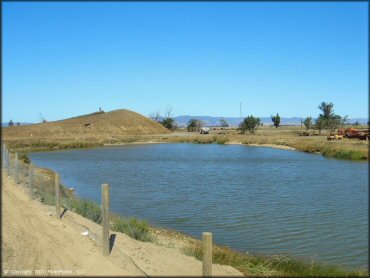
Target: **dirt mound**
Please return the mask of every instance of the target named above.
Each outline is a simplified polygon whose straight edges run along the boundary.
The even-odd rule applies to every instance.
[[[10,138],[55,137],[82,137],[95,136],[102,137],[129,135],[158,134],[170,133],[170,131],[162,126],[162,125],[150,119],[132,111],[122,109],[104,113],[106,112],[98,112],[80,116],[58,121],[41,123],[32,125],[16,126],[3,128],[3,134],[4,138]]]

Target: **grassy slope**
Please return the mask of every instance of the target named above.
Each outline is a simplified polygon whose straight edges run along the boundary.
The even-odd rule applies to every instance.
[[[67,138],[77,138],[84,139],[88,138],[97,140],[110,137],[114,138],[118,136],[138,134],[150,134],[169,133],[169,131],[160,124],[149,119],[137,113],[127,110],[121,109],[105,113],[94,113],[68,119],[31,125],[7,127],[3,128],[3,138],[6,140],[18,139],[34,140],[38,139]]]

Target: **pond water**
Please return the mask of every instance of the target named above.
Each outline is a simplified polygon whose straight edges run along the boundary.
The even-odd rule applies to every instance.
[[[110,183],[111,210],[125,216],[135,216],[157,226],[178,230],[199,238],[204,231],[212,231],[215,243],[229,246],[244,252],[266,254],[281,254],[328,263],[339,264],[351,269],[368,268],[368,162],[357,162],[324,158],[319,155],[260,147],[251,147],[239,145],[163,144],[148,144],[65,151],[32,153],[29,158],[38,166],[50,168],[60,173],[62,183],[74,188],[80,197],[91,199],[100,203],[101,183]]]

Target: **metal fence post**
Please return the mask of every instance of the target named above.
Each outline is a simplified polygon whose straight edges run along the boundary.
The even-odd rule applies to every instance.
[[[17,168],[19,168],[18,153],[17,151],[15,154],[15,178],[16,184],[19,184],[19,172],[18,174],[19,169]]]
[[[208,232],[203,232],[202,235],[202,241],[203,261],[203,275],[204,277],[208,277],[212,276],[212,233]]]
[[[102,235],[103,251],[103,255],[105,256],[109,255],[110,251],[109,244],[109,185],[107,184],[102,184]]]
[[[59,178],[59,174],[57,173],[55,173],[55,198],[56,212],[56,216],[59,220],[60,218],[60,193]]]

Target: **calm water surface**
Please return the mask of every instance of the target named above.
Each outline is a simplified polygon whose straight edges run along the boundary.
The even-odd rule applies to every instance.
[[[62,182],[70,187],[74,187],[79,196],[91,199],[100,203],[101,183],[109,183],[111,192],[111,210],[126,216],[136,216],[158,226],[179,230],[199,238],[203,231],[212,231],[216,243],[230,246],[236,249],[252,253],[275,254],[284,254],[329,263],[339,264],[351,268],[368,268],[368,162],[358,162],[330,159],[317,155],[276,149],[235,145],[165,144],[152,144],[54,152],[33,153],[29,156],[36,165],[53,169],[60,173]]]

